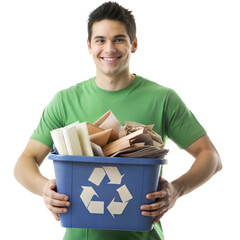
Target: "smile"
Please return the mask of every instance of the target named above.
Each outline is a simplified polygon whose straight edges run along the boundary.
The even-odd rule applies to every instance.
[[[121,56],[119,57],[101,57],[101,59],[108,63],[113,63],[117,61],[119,61],[117,60],[121,58]]]

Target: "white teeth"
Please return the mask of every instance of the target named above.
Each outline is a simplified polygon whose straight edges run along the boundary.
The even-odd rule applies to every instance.
[[[112,61],[116,59],[117,58],[104,58],[105,60]]]
[[[105,57],[103,59],[107,61],[114,61],[119,58],[116,57],[114,58],[109,58]]]

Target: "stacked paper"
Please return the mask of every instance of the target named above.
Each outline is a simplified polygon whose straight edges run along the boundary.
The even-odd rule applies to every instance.
[[[76,122],[67,126],[51,131],[52,138],[59,154],[66,155],[76,155],[99,156],[113,157],[115,156],[132,158],[131,157],[139,158],[137,157],[146,158],[163,158],[169,151],[165,149],[162,149],[163,143],[161,136],[159,135],[152,129],[154,125],[150,125],[146,126],[140,123],[132,122],[125,122],[125,126],[123,127],[111,111],[109,111],[103,115],[92,124],[85,122],[82,123]]]

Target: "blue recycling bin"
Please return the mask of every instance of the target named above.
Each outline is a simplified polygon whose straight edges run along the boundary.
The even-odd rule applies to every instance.
[[[112,157],[84,156],[60,155],[53,153],[49,155],[49,159],[53,160],[56,178],[57,192],[68,195],[71,203],[68,212],[60,215],[61,225],[67,228],[86,228],[105,229],[118,230],[141,231],[148,231],[152,229],[153,217],[145,216],[141,215],[140,205],[154,203],[155,200],[146,198],[146,194],[157,191],[159,178],[160,166],[167,163],[165,159],[133,158]]]

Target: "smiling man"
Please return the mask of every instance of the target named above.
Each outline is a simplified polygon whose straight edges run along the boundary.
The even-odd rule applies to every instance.
[[[151,231],[143,232],[88,229],[66,229],[65,240],[95,239],[120,240],[164,240],[161,224],[159,220],[168,210],[172,208],[179,197],[190,192],[210,179],[215,173],[221,169],[221,162],[217,152],[202,126],[176,93],[172,90],[130,72],[129,67],[130,57],[137,49],[136,27],[134,18],[130,11],[113,2],[106,2],[96,9],[90,14],[88,24],[88,38],[87,43],[89,52],[92,56],[96,66],[96,76],[57,93],[44,111],[37,128],[32,135],[27,145],[15,166],[15,177],[21,184],[34,193],[43,197],[46,206],[59,221],[59,214],[63,214],[68,211],[67,207],[71,204],[68,196],[55,192],[56,182],[41,175],[39,168],[44,159],[54,146],[50,133],[51,130],[62,127],[77,121],[84,122],[93,122],[110,109],[124,126],[124,121],[135,121],[146,125],[154,124],[154,130],[162,136],[164,143],[170,138],[181,148],[193,156],[195,160],[191,168],[176,180],[169,182],[163,178],[159,179],[159,191],[147,194],[146,199],[157,199],[157,203],[139,206],[143,216],[154,216],[154,227]],[[184,235],[178,238],[183,239]]]
[[[112,91],[117,90],[124,88],[130,84],[134,80],[134,75],[130,74],[129,67],[130,55],[136,51],[137,47],[137,39],[135,38],[131,41],[130,37],[129,37],[127,32],[126,25],[120,21],[105,19],[104,20],[96,22],[92,26],[92,33],[88,40],[88,48],[93,57],[93,59],[96,65],[96,70],[97,72],[95,80],[96,85],[103,89]]]

